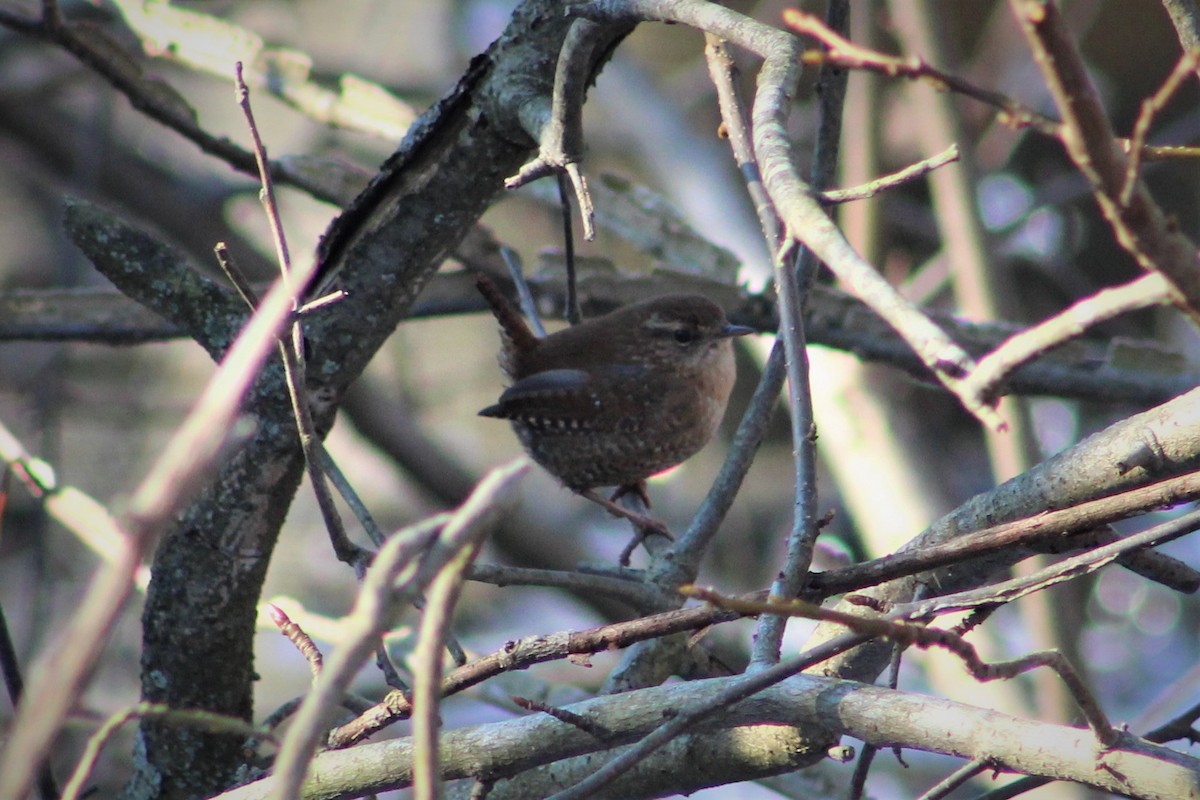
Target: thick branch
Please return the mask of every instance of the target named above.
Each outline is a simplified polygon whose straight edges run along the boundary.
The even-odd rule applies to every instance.
[[[1064,508],[1195,469],[1200,460],[1200,390],[1194,390],[1154,409],[1122,420],[988,492],[978,494],[910,541],[903,550],[914,550],[947,541],[966,533],[1057,508]],[[1024,554],[1003,552],[993,557],[978,560],[967,566],[953,567],[891,581],[862,592],[885,606],[912,601],[918,591],[939,595],[977,586]],[[845,656],[834,668],[840,676],[872,681],[887,664],[890,648],[871,644]],[[843,628],[822,625],[815,635],[817,641],[838,635]]]
[[[321,270],[326,278],[335,272],[348,297],[305,325],[310,352],[308,382],[317,432],[328,430],[337,398],[404,316],[421,287],[503,189],[503,180],[526,159],[533,146],[509,118],[521,94],[547,93],[554,69],[536,70],[538,63],[554,63],[568,25],[556,2],[523,4],[505,35],[474,63],[458,86],[420,120],[374,182],[331,228],[323,243]],[[144,614],[143,694],[148,699],[180,708],[201,708],[248,719],[251,710],[252,648],[256,603],[274,544],[300,478],[303,459],[278,365],[263,372],[243,410],[257,425],[257,436],[223,468],[215,481],[160,544]],[[237,738],[220,737],[146,721],[141,736],[145,757],[131,786],[131,796],[141,796],[139,786],[158,796],[205,796],[225,786],[243,757]],[[153,282],[136,291],[163,312],[191,282],[158,284],[163,297],[153,298]],[[183,311],[169,314],[219,350],[221,335],[203,329]],[[235,308],[237,300],[216,292],[195,307]]]
[[[758,750],[756,744],[788,726],[833,737],[843,734],[880,746],[900,746],[988,761],[995,768],[1074,781],[1106,791],[1146,798],[1185,798],[1200,779],[1200,765],[1189,756],[1127,737],[1119,747],[1105,751],[1088,730],[1034,722],[944,700],[853,683],[799,675],[743,701],[698,730],[687,746],[692,753],[733,737],[742,746],[725,750],[723,763],[702,762],[668,750],[644,764],[641,772],[613,785],[604,796],[629,798],[653,796],[646,782],[670,779],[675,791],[687,791],[795,769],[804,764],[757,760],[778,745]],[[603,740],[543,713],[504,722],[458,729],[444,734],[441,753],[444,778],[506,777],[540,765],[612,749],[614,744],[633,742],[662,723],[663,717],[708,702],[714,693],[735,678],[721,678],[634,691],[579,703],[566,707],[613,734],[611,739]],[[316,759],[302,798],[327,800],[401,788],[411,783],[412,744],[408,738],[323,754]],[[519,777],[499,784],[492,797],[545,796],[547,788],[562,788],[565,780],[534,790]],[[269,779],[223,794],[220,800],[250,800],[267,796]],[[366,777],[354,766],[367,759],[382,766],[382,771]],[[574,772],[573,762],[565,762],[558,774]]]
[[[1122,340],[1119,345],[1107,340],[1085,338],[1059,346],[1005,377],[1005,391],[1020,395],[1047,395],[1101,402],[1123,402],[1146,406],[1170,399],[1200,383],[1200,376],[1187,368],[1184,358],[1150,341]],[[81,341],[121,346],[184,337],[184,325],[173,324],[117,292],[103,289],[72,289],[0,293],[0,341]],[[811,343],[851,351],[864,361],[888,363],[928,381],[933,379],[895,331],[856,298],[835,289],[815,285],[809,294],[804,325]],[[721,303],[739,322],[767,332],[775,329],[775,307],[764,297],[745,298],[726,285],[662,271],[646,278],[600,274],[582,276],[581,289],[587,313],[599,313],[653,294],[671,291],[702,291]],[[410,308],[409,319],[482,311],[483,302],[465,273],[437,273]],[[959,319],[937,311],[930,315],[973,354],[985,354],[1022,330],[1015,325],[997,322],[981,323]],[[562,305],[562,281],[535,279],[530,284],[538,299]],[[181,266],[167,259],[159,263],[171,275]],[[218,292],[221,309],[229,298]]]

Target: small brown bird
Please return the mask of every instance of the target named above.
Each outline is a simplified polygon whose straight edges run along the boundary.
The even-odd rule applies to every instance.
[[[701,449],[713,435],[722,418],[736,375],[730,338],[754,332],[749,328],[730,324],[721,308],[701,295],[671,294],[629,305],[603,316],[538,339],[506,298],[484,277],[477,282],[506,334],[500,363],[513,382],[495,404],[480,411],[480,415],[508,419],[530,456],[569,488],[580,492],[600,486],[618,486],[625,490],[636,489],[646,478],[681,463]]]

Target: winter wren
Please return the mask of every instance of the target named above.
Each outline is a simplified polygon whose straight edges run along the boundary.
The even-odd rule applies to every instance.
[[[479,285],[505,332],[500,364],[513,382],[495,404],[478,412],[483,416],[508,419],[530,456],[569,488],[579,492],[601,486],[635,487],[648,477],[680,463],[699,451],[711,438],[723,416],[736,375],[730,337],[752,333],[750,328],[729,324],[721,308],[703,296],[673,293],[626,306],[608,314],[538,339],[510,303],[488,279],[480,279]]]

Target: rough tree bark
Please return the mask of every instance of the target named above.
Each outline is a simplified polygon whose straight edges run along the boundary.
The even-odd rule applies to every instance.
[[[423,286],[536,147],[516,119],[549,99],[557,56],[570,24],[558,2],[524,2],[499,40],[475,60],[457,86],[415,124],[372,184],[330,229],[322,246],[322,275],[333,278],[349,296],[305,327],[310,352],[307,382],[318,430],[328,431],[340,396],[398,324]],[[206,709],[248,719],[252,708],[253,637],[257,600],[276,540],[303,471],[303,460],[279,365],[265,371],[244,407],[258,429],[253,439],[225,465],[212,484],[162,540],[155,558],[144,618],[143,698],[175,707]],[[180,798],[210,795],[229,784],[242,760],[240,739],[147,722],[139,730],[135,775],[126,789],[126,798]],[[189,313],[173,297],[156,295],[128,274],[108,274],[119,286],[173,322],[182,322]],[[243,316],[232,312],[214,329],[187,328],[215,356],[220,356]],[[602,46],[595,51],[594,73],[610,49]],[[624,34],[619,25],[605,32],[611,44]],[[227,294],[222,301],[227,308],[237,302]],[[190,269],[179,262],[179,275]]]

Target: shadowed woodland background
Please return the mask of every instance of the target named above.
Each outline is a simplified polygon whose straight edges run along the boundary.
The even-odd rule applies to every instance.
[[[92,67],[18,21],[37,19],[36,4],[3,3],[0,44],[0,422],[69,484],[117,512],[194,402],[214,366],[204,348],[121,299],[63,232],[64,198],[86,199],[181,249],[195,268],[223,283],[211,249],[222,240],[254,282],[265,284],[277,273],[256,179],[140,112]],[[1141,271],[1118,243],[1059,141],[997,123],[995,109],[922,83],[851,73],[836,185],[855,186],[959,144],[958,184],[918,180],[834,212],[852,245],[912,301],[971,322],[1034,323],[1103,288],[1128,281]],[[147,81],[167,84],[195,110],[198,128],[247,148],[250,140],[232,89],[233,61],[246,60],[258,126],[272,158],[316,157],[293,165],[350,199],[395,149],[407,126],[451,87],[506,25],[513,4],[498,2],[230,2],[176,4],[224,22],[214,51],[159,47],[123,3],[62,3],[68,19],[132,55]],[[810,351],[819,453],[818,511],[830,515],[821,539],[825,566],[887,555],[960,504],[1092,433],[1196,385],[1196,330],[1177,309],[1159,308],[1121,316],[1090,331],[1085,359],[1101,359],[1118,388],[1083,396],[1046,387],[1005,408],[1014,430],[991,437],[950,395],[899,368],[817,344]],[[725,140],[700,33],[647,22],[618,44],[584,106],[585,172],[596,193],[599,236],[579,245],[585,302],[700,282],[770,332],[771,257]],[[327,447],[382,527],[391,531],[458,504],[484,472],[520,453],[507,425],[475,415],[501,391],[497,329],[452,258],[344,398]],[[1003,608],[971,638],[989,661],[1060,647],[1084,673],[1112,719],[1142,733],[1200,701],[1197,600],[1113,566]],[[888,53],[911,55],[1056,117],[1040,74],[1005,2],[851,2],[851,39]],[[98,556],[46,515],[39,500],[12,481],[0,529],[0,599],[20,664],[27,670],[75,610]],[[1180,59],[1180,39],[1163,4],[1149,0],[1077,0],[1059,4],[1119,136],[1130,135],[1142,101],[1157,90]],[[700,581],[728,595],[765,589],[779,571],[793,512],[793,444],[786,413],[778,409],[752,469],[701,566]],[[519,504],[484,544],[480,562],[563,570],[585,563],[614,566],[629,528],[534,470],[521,484]],[[285,609],[328,653],[336,648],[359,585],[353,569],[335,558],[307,483],[295,494],[261,596]],[[470,655],[490,653],[521,636],[584,629],[636,615],[619,597],[471,581],[457,609],[453,631]],[[513,718],[512,694],[562,706],[598,691],[622,656],[616,650],[501,675],[442,703],[443,729]],[[1058,723],[1072,721],[1076,708],[1047,670],[980,686],[947,654],[910,650],[900,671],[900,687]],[[127,605],[49,762],[62,782],[100,721],[140,698],[143,594]],[[700,455],[650,485],[655,514],[677,532],[685,529],[716,475],[759,376],[772,337],[739,343],[739,382],[721,433]],[[545,180],[502,197],[481,222],[538,276],[561,274],[563,239],[554,181]],[[264,618],[254,641],[254,722],[307,690],[312,676],[299,652]],[[1200,234],[1200,161],[1147,162],[1142,176],[1174,226],[1194,241]],[[867,779],[867,794],[882,798],[916,796],[960,765],[957,759],[905,750],[906,769],[882,752]],[[284,181],[276,189],[294,261],[309,260],[338,207]],[[1193,73],[1155,117],[1149,143],[1186,146],[1200,139],[1200,97]],[[739,785],[704,790],[698,797],[841,796],[854,766],[825,763],[809,784]],[[706,632],[707,674],[726,675],[746,667],[754,620],[741,620]],[[805,173],[817,131],[815,68],[806,68],[788,130]],[[110,741],[91,777],[101,797],[115,796],[130,778],[133,725]],[[753,18],[778,27],[785,3],[728,3]],[[387,643],[401,670],[412,650],[412,629],[401,625]],[[375,700],[387,690],[377,669],[367,666],[352,688]],[[783,644],[785,657],[803,646],[814,624],[795,619]],[[1050,784],[1030,797],[1101,796],[1068,784]],[[1161,549],[1200,567],[1194,536]],[[1166,511],[1120,524],[1123,533],[1169,519]],[[735,53],[749,97],[757,61]],[[557,283],[535,280],[552,311]],[[66,304],[60,289],[96,290]],[[376,737],[408,735],[403,722]],[[202,669],[222,670],[219,652]],[[983,269],[969,279],[964,258]],[[13,705],[0,706],[6,732]],[[823,16],[824,2],[800,6]]]

